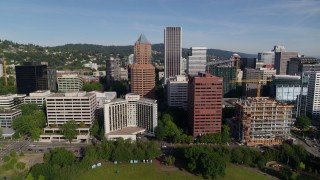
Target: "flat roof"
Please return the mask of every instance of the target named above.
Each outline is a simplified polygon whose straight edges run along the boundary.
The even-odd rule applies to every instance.
[[[127,128],[123,128],[119,130],[111,132],[105,135],[134,135],[136,134],[145,132],[145,129],[144,128],[136,127],[125,127]]]

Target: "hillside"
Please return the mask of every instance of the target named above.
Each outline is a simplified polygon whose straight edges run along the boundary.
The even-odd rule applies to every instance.
[[[49,65],[58,69],[77,69],[82,67],[84,63],[92,62],[102,66],[104,66],[106,60],[110,58],[111,54],[115,55],[119,53],[119,57],[123,60],[123,64],[127,60],[128,56],[133,53],[133,45],[123,46],[108,46],[88,44],[67,44],[62,46],[48,47],[44,47],[36,45],[30,44],[20,44],[5,40],[4,41],[0,40],[0,53],[3,53],[7,59],[8,64],[21,64],[25,61],[32,61],[36,62],[47,61]],[[212,58],[219,59],[226,59],[230,57],[234,52],[216,49],[208,49],[208,55],[212,60]],[[152,44],[153,57],[153,61],[163,62],[164,58],[164,44]],[[255,57],[255,55],[236,52],[242,57]],[[183,48],[183,57],[187,59],[188,53],[188,49]]]

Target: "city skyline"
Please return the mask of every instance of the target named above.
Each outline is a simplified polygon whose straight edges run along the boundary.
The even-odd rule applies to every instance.
[[[170,26],[178,26],[183,28],[182,47],[187,48],[194,46],[205,46],[209,48],[220,49],[253,54],[272,49],[273,45],[284,45],[289,52],[298,52],[307,56],[320,57],[320,48],[318,44],[320,37],[320,1],[274,1],[255,1],[251,0],[241,1],[230,0],[223,2],[202,1],[198,2],[177,0],[173,1],[159,0],[151,2],[144,0],[138,2],[129,0],[118,2],[106,2],[97,0],[88,2],[84,1],[58,1],[50,2],[13,0],[0,2],[0,38],[20,43],[31,43],[44,46],[53,46],[71,43],[80,43],[106,45],[131,45],[139,34],[145,33],[152,44],[163,43],[163,28]]]

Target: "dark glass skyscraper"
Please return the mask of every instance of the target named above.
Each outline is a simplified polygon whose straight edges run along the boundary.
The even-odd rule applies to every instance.
[[[21,65],[15,66],[16,75],[16,79],[17,93],[20,94],[25,94],[29,95],[29,93],[38,90],[48,90],[48,86],[47,65],[38,65],[28,62],[23,65]]]

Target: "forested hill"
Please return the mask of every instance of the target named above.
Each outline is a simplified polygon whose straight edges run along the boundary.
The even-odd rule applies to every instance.
[[[119,54],[120,57],[123,61],[127,61],[128,55],[133,54],[133,45],[123,46],[108,46],[88,44],[68,44],[60,46],[50,47],[46,47],[30,44],[20,44],[5,40],[0,40],[0,53],[2,53],[6,56],[8,64],[22,64],[23,61],[33,61],[38,62],[45,61],[49,62],[49,66],[55,67],[59,69],[64,68],[76,69],[82,67],[84,63],[92,62],[100,65],[104,65],[106,60],[110,58],[111,54],[115,55]],[[210,59],[226,59],[230,57],[234,52],[215,49],[208,49],[208,54],[210,57]],[[164,58],[164,44],[153,44],[152,49],[153,61],[163,62]],[[255,57],[255,55],[236,52],[242,57]],[[183,57],[187,59],[188,53],[188,49],[183,47]]]

